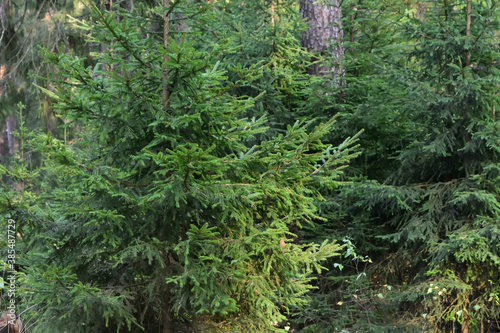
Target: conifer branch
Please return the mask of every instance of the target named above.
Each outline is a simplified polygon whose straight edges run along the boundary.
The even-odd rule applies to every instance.
[[[111,16],[104,13],[94,4],[90,2],[90,5],[95,12],[98,13],[99,17],[104,25],[117,41],[122,45],[124,49],[136,59],[140,64],[146,68],[150,68],[152,67],[148,64],[135,52],[130,47],[123,38],[119,35],[117,33],[113,26],[110,23],[109,19],[115,20]]]
[[[168,82],[169,78],[169,70],[168,66],[169,56],[169,49],[170,27],[170,21],[169,14],[170,0],[164,0],[165,11],[164,16],[164,27],[163,31],[164,47],[164,56],[163,60],[164,64],[163,75],[163,89],[162,102],[165,109],[169,107],[169,100],[170,94]]]

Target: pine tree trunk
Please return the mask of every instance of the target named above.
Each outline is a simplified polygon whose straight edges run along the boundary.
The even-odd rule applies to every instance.
[[[335,85],[340,85],[344,76],[344,71],[342,62],[344,55],[342,20],[342,8],[340,7],[339,0],[329,0],[325,1],[311,0],[300,0],[300,11],[303,17],[310,26],[302,36],[302,46],[313,52],[318,52],[322,57],[331,58],[332,64],[330,61],[317,63],[311,66],[308,71],[311,75],[318,75],[331,76],[332,80]]]

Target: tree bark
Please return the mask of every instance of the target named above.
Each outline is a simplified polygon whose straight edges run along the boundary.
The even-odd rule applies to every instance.
[[[341,85],[344,74],[343,62],[344,54],[343,38],[342,17],[342,9],[338,0],[300,0],[300,11],[303,17],[310,26],[305,32],[302,37],[302,44],[308,51],[315,52],[326,59],[320,62],[313,64],[307,71],[313,75],[331,76],[332,80],[335,85]]]

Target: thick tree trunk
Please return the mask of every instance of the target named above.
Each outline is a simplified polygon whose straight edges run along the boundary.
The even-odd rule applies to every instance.
[[[318,62],[310,67],[308,71],[310,74],[317,75],[331,76],[334,84],[340,85],[344,76],[344,70],[342,62],[344,57],[343,35],[342,22],[342,9],[338,0],[300,0],[300,11],[303,17],[310,26],[302,36],[302,46],[313,52],[317,52],[323,57],[328,59],[322,62]]]

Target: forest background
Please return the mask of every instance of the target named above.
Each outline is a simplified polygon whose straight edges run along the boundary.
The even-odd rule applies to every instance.
[[[129,0],[117,2],[58,0],[5,0],[0,2],[0,142],[2,185],[0,189],[2,288],[2,311],[14,300],[29,332],[297,332],[500,332],[500,125],[496,112],[499,102],[499,2],[492,0],[393,0],[269,1]],[[15,297],[8,296],[9,274],[15,278]],[[10,221],[15,221],[15,237],[9,238]]]

